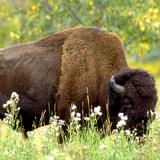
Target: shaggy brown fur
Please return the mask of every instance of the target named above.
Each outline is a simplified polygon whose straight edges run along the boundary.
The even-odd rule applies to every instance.
[[[25,130],[27,131],[32,129],[32,124],[35,117],[39,118],[42,112],[46,110],[47,123],[49,117],[47,104],[50,103],[51,109],[55,111],[60,117],[68,122],[70,115],[70,107],[72,102],[76,104],[80,113],[83,107],[84,113],[88,113],[87,94],[87,89],[90,100],[90,105],[94,106],[101,105],[104,119],[106,118],[106,104],[108,101],[108,87],[107,83],[112,75],[115,74],[128,67],[124,53],[123,46],[118,36],[112,33],[106,32],[97,28],[83,27],[79,28],[69,29],[62,32],[56,33],[37,41],[0,50],[0,105],[4,104],[9,98],[12,91],[16,91],[20,96],[20,112]],[[0,118],[5,118],[4,109],[0,106]],[[56,109],[53,107],[55,102],[57,103]]]
[[[154,119],[154,115],[151,114],[155,112],[155,108],[157,101],[157,92],[155,88],[155,84],[154,79],[150,74],[145,71],[141,69],[127,69],[122,71],[115,75],[115,79],[117,83],[125,87],[125,91],[124,92],[121,96],[116,94],[110,87],[109,100],[109,107],[111,120],[113,124],[112,125],[112,129],[114,128],[115,130],[116,126],[116,125],[119,120],[118,113],[123,113],[128,116],[127,124],[124,129],[129,129],[134,130],[132,129],[137,129],[137,134],[140,136],[147,131],[147,126],[148,120]],[[114,97],[117,96],[116,98]]]
[[[61,69],[61,74],[59,82],[58,91],[58,97],[59,97],[57,110],[62,119],[68,120],[70,112],[70,107],[71,102],[75,103],[78,107],[78,111],[81,112],[82,110],[82,101],[84,104],[84,106],[88,106],[87,101],[87,88],[89,92],[88,94],[89,96],[90,105],[95,106],[99,105],[102,106],[102,111],[105,116],[107,99],[106,100],[107,90],[106,81],[108,81],[111,75],[113,75],[128,66],[125,59],[123,47],[118,37],[114,34],[105,32],[96,28],[83,28],[78,31],[73,33],[64,43],[63,48],[62,62]],[[89,108],[85,107],[84,112],[88,109]]]

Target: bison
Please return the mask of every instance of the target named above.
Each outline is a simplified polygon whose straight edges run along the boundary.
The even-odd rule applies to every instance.
[[[52,34],[37,41],[29,43],[14,46],[0,50],[0,117],[2,120],[5,116],[6,111],[2,106],[9,98],[12,91],[18,92],[20,99],[18,106],[20,107],[20,114],[25,131],[29,131],[32,130],[32,126],[35,116],[38,122],[43,111],[45,114],[45,123],[47,124],[49,120],[49,110],[56,114],[68,123],[70,119],[70,109],[71,103],[74,103],[77,107],[78,112],[86,114],[89,112],[88,107],[88,96],[91,107],[100,106],[103,114],[101,120],[98,125],[101,127],[107,118],[108,112],[112,123],[111,130],[115,128],[118,121],[118,113],[121,112],[128,116],[126,129],[130,129],[137,128],[141,135],[144,130],[143,125],[145,128],[150,117],[147,113],[150,111],[154,112],[157,100],[157,92],[155,86],[155,82],[152,76],[142,69],[130,69],[127,64],[122,43],[117,35],[97,28],[87,27],[80,27],[78,28],[73,28],[57,33]],[[108,111],[106,108],[106,104],[108,104]]]

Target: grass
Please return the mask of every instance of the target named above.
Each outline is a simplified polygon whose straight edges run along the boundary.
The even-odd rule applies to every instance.
[[[106,136],[103,138],[101,138],[99,133],[97,133],[95,129],[92,128],[88,130],[84,130],[83,132],[79,132],[79,134],[73,135],[69,138],[65,144],[61,145],[57,144],[57,137],[54,129],[50,126],[43,127],[29,133],[29,137],[26,141],[21,135],[21,134],[14,131],[8,127],[1,123],[0,132],[0,150],[1,160],[8,160],[12,159],[19,160],[23,159],[24,160],[36,160],[34,159],[42,160],[46,159],[47,160],[53,160],[51,159],[60,160],[108,160],[151,160],[160,159],[160,154],[159,150],[160,146],[160,116],[150,125],[150,134],[145,137],[144,144],[140,144],[135,140],[132,139],[128,141],[122,130],[120,133],[115,133],[110,136]]]
[[[93,126],[89,129],[87,128],[82,131],[77,130],[77,132],[71,128],[72,130],[71,135],[66,142],[62,146],[58,142],[56,128],[54,125],[50,125],[43,127],[41,127],[29,133],[29,137],[27,141],[23,138],[22,134],[12,130],[11,128],[0,121],[0,159],[3,160],[50,160],[160,160],[160,151],[159,153],[160,146],[160,114],[157,114],[156,118],[153,122],[149,127],[150,134],[143,138],[143,143],[139,144],[136,140],[131,137],[129,142],[123,131],[119,133],[115,132],[115,133],[109,136],[101,137],[100,132],[99,134]],[[160,78],[156,78],[157,82],[158,94],[160,98]],[[157,110],[160,110],[160,101],[158,101]]]

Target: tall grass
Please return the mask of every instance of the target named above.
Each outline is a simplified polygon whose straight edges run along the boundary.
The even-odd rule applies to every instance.
[[[94,126],[95,122],[95,118],[91,118],[87,122],[88,125],[82,130],[80,128],[78,119],[79,115],[75,112],[72,116],[73,116],[69,129],[69,135],[64,144],[59,144],[59,134],[61,130],[61,125],[56,124],[64,124],[56,117],[51,118],[51,125],[39,128],[33,131],[28,133],[28,139],[24,139],[22,133],[12,130],[13,125],[13,119],[9,119],[12,120],[5,123],[11,122],[11,125],[6,125],[4,122],[0,121],[0,160],[64,160],[160,160],[160,113],[158,112],[156,118],[149,126],[149,134],[144,137],[141,141],[141,143],[130,135],[130,141],[122,129],[119,133],[115,132],[109,136],[107,135],[103,137],[97,130]],[[157,83],[158,95],[160,98],[160,82],[157,77]],[[160,110],[160,101],[158,101],[157,107],[157,111]],[[15,114],[14,112],[11,114]]]
[[[28,133],[28,139],[24,139],[22,133],[12,130],[11,127],[0,121],[0,159],[3,160],[51,160],[151,160],[160,159],[160,151],[159,153],[160,145],[160,114],[157,112],[156,118],[152,124],[150,124],[149,129],[150,133],[142,139],[141,143],[130,135],[130,141],[122,129],[119,133],[115,131],[114,133],[109,136],[107,135],[103,137],[101,135],[94,126],[95,121],[94,116],[87,121],[88,125],[82,131],[79,127],[75,127],[79,125],[77,118],[76,111],[69,128],[70,134],[66,140],[66,142],[60,145],[58,141],[58,136],[57,132],[59,133],[61,127],[57,128],[56,124],[63,123],[56,117],[51,121],[51,125],[39,128],[33,131]]]
[[[123,130],[119,133],[116,132],[112,135],[101,138],[100,134],[93,128],[84,130],[78,134],[69,137],[69,138],[65,143],[60,145],[57,140],[56,131],[52,126],[48,126],[40,128],[34,131],[29,133],[29,137],[26,141],[22,136],[21,133],[16,132],[11,129],[3,124],[1,124],[0,131],[0,150],[1,160],[8,160],[12,159],[19,160],[24,159],[28,160],[29,159],[33,160],[37,159],[39,160],[43,159],[50,160],[54,159],[59,160],[82,160],[86,159],[91,160],[95,159],[96,160],[106,160],[106,159],[110,160],[114,159],[121,160],[145,159],[144,160],[150,159],[151,160],[160,159],[160,154],[159,150],[160,146],[160,116],[158,115],[156,119],[150,127],[150,134],[145,137],[143,144],[139,144],[136,140],[132,139],[129,142],[126,137],[123,133]]]

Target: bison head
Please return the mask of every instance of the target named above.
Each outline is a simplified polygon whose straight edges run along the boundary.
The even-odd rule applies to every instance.
[[[142,136],[147,130],[147,124],[149,120],[154,116],[151,114],[155,112],[155,108],[157,101],[157,91],[156,91],[154,78],[148,73],[145,71],[141,69],[128,69],[126,70],[121,72],[117,74],[112,76],[109,83],[109,106],[110,118],[112,125],[111,130],[115,129],[116,125],[119,120],[118,113],[122,113],[125,115],[127,115],[128,119],[124,128],[125,129],[130,129],[131,131],[134,129],[138,130],[137,131],[137,136]]]

